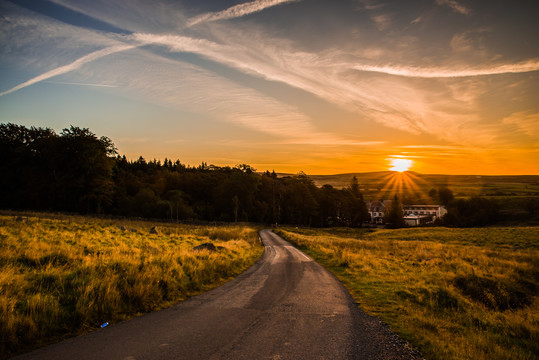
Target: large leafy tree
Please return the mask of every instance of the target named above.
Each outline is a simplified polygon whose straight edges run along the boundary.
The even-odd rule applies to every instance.
[[[295,176],[282,179],[284,183],[283,189],[283,195],[281,199],[281,223],[300,224],[311,225],[313,219],[317,214],[318,205],[315,196],[317,189],[312,180],[305,173],[301,172]]]
[[[66,208],[70,210],[86,212],[101,212],[104,206],[109,206],[112,201],[113,190],[112,171],[115,164],[114,155],[116,155],[116,150],[111,140],[106,137],[99,138],[87,128],[71,127],[62,131],[58,140],[54,156],[51,160],[57,186],[56,190]]]
[[[64,129],[59,135],[50,129],[37,128],[11,124],[0,124],[0,169],[3,175],[1,187],[3,207],[64,210],[86,212],[101,212],[104,207],[111,205],[113,192],[112,170],[115,164],[113,156],[117,153],[111,140],[105,137],[99,138],[89,130],[71,126],[69,129]]]

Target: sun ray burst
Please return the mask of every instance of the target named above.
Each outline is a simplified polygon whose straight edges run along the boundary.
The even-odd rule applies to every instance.
[[[394,158],[390,159],[391,168],[388,170],[400,172],[408,171],[411,166],[413,165],[413,161],[409,159],[403,158]]]

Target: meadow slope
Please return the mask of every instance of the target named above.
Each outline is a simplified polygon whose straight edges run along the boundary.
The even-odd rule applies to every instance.
[[[251,266],[262,255],[263,247],[259,245],[258,229],[247,226],[193,226],[131,221],[105,220],[76,216],[54,216],[43,214],[34,214],[30,216],[0,215],[0,353],[2,358],[72,336],[90,331],[107,322],[114,323],[136,315],[162,308],[222,284]],[[211,241],[216,247],[216,251],[193,251],[194,246]],[[150,233],[150,229],[155,226],[158,233]]]
[[[420,351],[429,359],[536,359],[539,352],[539,227],[520,227],[516,228],[473,228],[469,229],[421,228],[392,230],[344,229],[309,229],[287,228],[276,229],[275,232],[294,244],[332,271],[347,287],[362,309],[382,319]]]

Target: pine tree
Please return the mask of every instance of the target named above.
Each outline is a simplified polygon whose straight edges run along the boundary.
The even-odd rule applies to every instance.
[[[388,210],[384,214],[384,221],[388,227],[393,228],[399,228],[405,225],[402,205],[399,197],[395,194],[390,206]]]

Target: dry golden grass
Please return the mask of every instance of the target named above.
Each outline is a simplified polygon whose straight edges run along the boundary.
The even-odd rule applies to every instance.
[[[259,243],[257,228],[245,226],[192,226],[129,221],[102,220],[83,217],[52,216],[41,214],[17,219],[18,215],[0,215],[0,354],[4,357],[70,336],[87,332],[106,322],[112,323],[146,312],[165,307],[186,298],[219,285],[242,272],[259,258],[263,250]],[[210,241],[217,247],[217,251],[193,251],[194,246]],[[149,230],[157,225],[158,234],[150,234]]]
[[[412,343],[429,359],[536,359],[539,353],[539,301],[537,296],[539,288],[539,227],[524,228],[493,228],[471,229],[425,228],[392,230],[338,229],[319,230],[299,229],[279,229],[278,233],[301,248],[331,270],[342,280],[361,307],[367,312],[383,319],[398,333]]]

